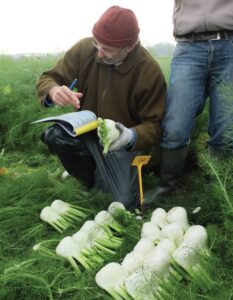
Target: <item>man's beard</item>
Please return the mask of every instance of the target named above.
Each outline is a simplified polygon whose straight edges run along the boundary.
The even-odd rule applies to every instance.
[[[117,58],[113,59],[115,58],[106,58],[108,57],[102,58],[102,60],[103,62],[108,65],[120,65],[126,57],[127,57],[128,53],[124,48],[121,54],[120,52],[120,54]]]

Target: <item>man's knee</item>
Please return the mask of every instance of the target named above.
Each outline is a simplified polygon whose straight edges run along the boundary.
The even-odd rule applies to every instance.
[[[168,127],[164,128],[163,135],[161,143],[161,146],[164,148],[171,149],[175,149],[180,148],[188,144],[190,139],[190,133],[188,130],[184,130],[185,127],[179,126],[178,125],[173,127]]]
[[[47,129],[42,133],[41,138],[42,142],[46,144],[49,148],[53,149],[53,148],[57,143],[57,138],[61,136],[62,136],[62,129],[55,125],[56,126],[52,126]]]

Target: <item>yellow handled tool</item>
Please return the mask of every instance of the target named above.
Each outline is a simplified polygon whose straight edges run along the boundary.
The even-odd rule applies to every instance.
[[[97,121],[93,121],[83,125],[79,127],[74,130],[76,135],[77,135],[77,136],[88,132],[93,130],[97,129],[98,125],[98,121],[96,120]]]
[[[145,155],[141,156],[136,156],[133,161],[132,164],[132,166],[137,166],[139,182],[140,201],[141,208],[142,207],[144,198],[143,193],[142,176],[141,172],[142,166],[147,164],[149,161],[151,157],[151,155]]]

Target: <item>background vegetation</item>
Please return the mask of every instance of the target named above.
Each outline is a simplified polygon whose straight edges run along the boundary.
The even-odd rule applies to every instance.
[[[54,250],[61,238],[77,231],[81,224],[69,229],[62,234],[56,233],[54,229],[40,220],[39,215],[42,208],[50,204],[54,199],[61,199],[70,203],[77,203],[82,206],[90,209],[90,220],[99,210],[106,209],[110,201],[109,196],[93,190],[88,190],[73,178],[69,177],[64,181],[61,176],[64,170],[56,157],[52,156],[40,140],[41,131],[48,125],[31,125],[32,121],[53,114],[63,113],[64,109],[58,108],[46,109],[39,106],[35,93],[35,84],[37,79],[42,72],[52,66],[58,57],[49,55],[41,57],[16,57],[0,56],[0,217],[0,300],[28,299],[32,300],[59,299],[69,300],[110,299],[107,294],[96,286],[94,278],[96,271],[90,272],[84,271],[82,276],[77,276],[70,265],[66,261],[55,255]],[[214,259],[209,271],[214,281],[212,288],[207,290],[204,285],[191,282],[180,282],[171,293],[171,299],[220,299],[229,300],[233,298],[233,226],[232,222],[233,204],[233,162],[231,157],[220,160],[210,156],[206,147],[207,110],[197,119],[197,124],[190,147],[190,157],[185,177],[181,180],[179,188],[176,193],[162,201],[160,206],[168,210],[174,206],[184,206],[188,213],[190,224],[201,224],[207,228],[209,236],[209,245]],[[125,234],[123,246],[114,257],[109,257],[109,261],[119,261],[129,252],[139,239],[142,222],[150,218],[152,210],[148,210],[141,222],[133,217],[121,220],[125,227]],[[144,174],[144,188],[148,189],[153,186],[158,179],[156,168]],[[170,58],[159,57],[158,60],[168,81],[170,69]],[[33,251],[33,246],[39,243],[44,246],[38,251]],[[198,213],[192,213],[197,206],[201,208]],[[227,99],[233,102],[233,92]]]

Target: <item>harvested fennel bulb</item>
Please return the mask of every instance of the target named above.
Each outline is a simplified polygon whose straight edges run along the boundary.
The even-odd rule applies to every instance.
[[[189,223],[188,225],[187,212],[185,208],[181,207],[173,207],[172,209],[168,211],[167,215],[167,219],[168,223],[172,223],[176,222],[180,223],[183,228],[184,232],[185,231],[190,227]]]
[[[203,256],[200,248],[198,249],[194,248],[192,244],[190,244],[186,241],[185,241],[174,251],[173,255],[173,259],[177,265],[184,269],[191,279],[196,280],[198,281],[196,282],[201,282],[207,286],[208,287],[209,287],[213,284],[212,280],[209,275],[204,266],[206,266],[207,260],[205,260],[206,256]]]
[[[146,255],[147,254],[152,250],[153,250],[154,246],[154,244],[152,240],[148,238],[141,238],[134,247],[133,251],[142,255]]]
[[[53,201],[51,205],[46,207],[42,209],[40,216],[41,220],[42,220],[48,223],[61,233],[63,231],[73,224],[76,221],[80,221],[84,218],[86,217],[89,212],[89,210],[75,205],[70,204],[59,199],[57,199]]]
[[[203,226],[199,225],[194,225],[190,227],[189,228],[185,233],[183,239],[183,240],[191,245],[192,245],[193,248],[197,249],[201,249],[203,250],[208,248],[207,241],[208,243],[208,235],[206,230]]]
[[[98,125],[97,132],[99,139],[100,142],[104,148],[103,150],[103,154],[106,155],[107,155],[109,148],[112,142],[118,138],[120,133],[118,129],[115,127],[115,123],[113,120],[107,119],[98,118]]]
[[[118,249],[121,245],[122,243],[122,239],[117,237],[116,237],[102,226],[93,220],[87,220],[80,229],[81,232],[85,232],[88,236],[89,241],[93,249],[97,249],[104,254],[115,254],[114,250]]]
[[[166,238],[165,238],[161,240],[160,241],[157,245],[156,247],[159,248],[164,249],[171,257],[176,249],[176,247],[174,241],[170,239]]]
[[[65,220],[55,209],[50,206],[46,206],[48,207],[43,208],[40,214],[40,217],[43,221],[48,223],[49,224],[59,232],[61,233],[62,232],[70,226],[70,223]]]
[[[70,204],[59,199],[57,199],[52,202],[51,207],[55,209],[58,213],[66,219],[72,222],[72,220],[79,220],[84,218],[88,215],[86,213],[82,211],[83,209],[77,206]]]
[[[118,212],[121,211],[125,211],[126,209],[124,205],[120,202],[115,201],[111,203],[110,204],[108,207],[108,209],[107,209],[110,214],[113,215]]]
[[[127,291],[133,299],[142,300],[151,300],[158,299],[160,298],[156,298],[155,294],[156,290],[156,282],[152,282],[152,273],[142,268],[138,268],[130,274],[129,274],[125,280],[125,287]]]
[[[56,248],[56,251],[57,255],[61,256],[66,258],[78,273],[80,273],[80,269],[77,263],[78,262],[86,269],[90,269],[90,266],[88,265],[88,261],[81,253],[81,248],[73,237],[67,236],[60,241]]]
[[[142,267],[143,263],[144,256],[141,254],[137,252],[132,251],[126,255],[123,260],[121,264],[123,268],[127,274],[130,274],[137,269],[141,267]]]
[[[105,227],[108,230],[107,228],[109,228],[117,232],[121,233],[123,231],[123,227],[116,221],[114,219],[110,213],[108,211],[102,210],[95,216],[94,221],[98,224]]]
[[[126,290],[124,286],[124,282],[126,277],[126,274],[123,268],[120,264],[113,262],[106,264],[102,269],[101,268],[98,272],[95,277],[95,282],[96,280],[97,285],[106,291],[116,300],[128,299],[130,300],[131,299]]]
[[[159,208],[155,209],[152,213],[151,220],[150,218],[151,223],[155,224],[156,225],[161,229],[164,225],[168,224],[167,218],[167,214],[165,210],[162,208]]]
[[[155,243],[158,243],[161,238],[161,232],[158,226],[154,224],[151,222],[145,222],[142,227],[141,234],[141,238],[148,238]]]
[[[83,231],[89,234],[96,230],[99,226],[94,220],[88,220],[81,226],[80,231]]]
[[[161,248],[156,246],[155,248],[146,255],[144,260],[143,263],[144,268],[150,271],[158,277],[161,278],[166,278],[170,275],[169,274],[171,263],[171,257],[168,253],[168,252]]]
[[[87,233],[83,231],[79,231],[72,235],[72,236],[78,244],[81,249],[81,254],[86,257],[88,258],[88,263],[90,264],[91,268],[95,268],[96,267],[104,262],[104,260],[99,254],[97,250],[93,247],[91,242]]]
[[[168,224],[164,226],[161,230],[161,234],[162,238],[166,238],[171,239],[175,244],[177,248],[182,242],[183,240],[184,231],[183,228],[181,224],[177,222],[169,224]]]

